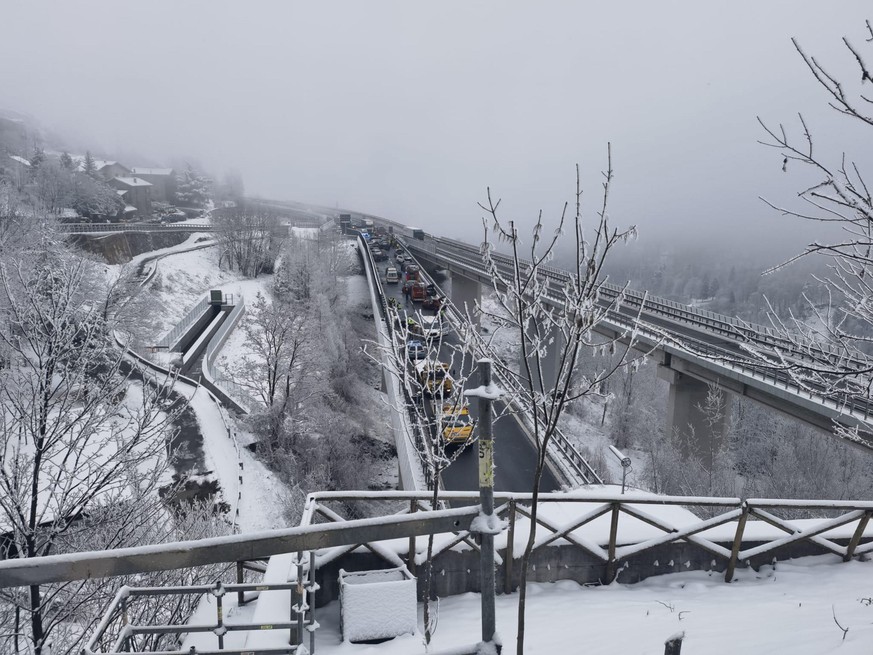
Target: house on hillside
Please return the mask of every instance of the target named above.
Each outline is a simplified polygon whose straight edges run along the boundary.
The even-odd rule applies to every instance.
[[[126,192],[121,195],[126,206],[125,216],[133,215],[140,220],[149,218],[152,212],[151,201],[151,192],[153,185],[141,177],[129,176],[111,178],[107,183],[117,190]]]
[[[106,182],[116,177],[124,177],[132,175],[130,169],[116,161],[94,159],[93,162],[96,173]],[[76,164],[77,170],[81,171],[85,170],[85,156],[74,156],[73,160]]]
[[[176,175],[174,169],[170,168],[153,168],[133,167],[130,171],[131,175],[144,179],[153,185],[151,200],[154,202],[163,202],[172,204],[175,202],[177,186],[176,185]]]
[[[97,172],[107,181],[117,177],[121,178],[126,177],[131,175],[131,170],[116,161],[95,160],[95,167]]]

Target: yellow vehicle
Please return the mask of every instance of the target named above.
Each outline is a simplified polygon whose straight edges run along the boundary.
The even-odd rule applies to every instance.
[[[471,438],[474,423],[469,414],[469,410],[467,406],[457,406],[449,404],[444,404],[442,410],[442,414],[440,422],[440,427],[442,438],[446,444],[462,444],[467,442]]]
[[[450,396],[453,391],[453,382],[452,378],[449,374],[449,368],[448,364],[432,360],[424,360],[415,365],[416,376],[423,391],[432,396],[440,394],[444,397]]]

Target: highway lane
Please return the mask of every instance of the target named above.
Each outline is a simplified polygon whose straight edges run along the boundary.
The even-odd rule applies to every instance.
[[[516,419],[509,414],[496,419],[494,426],[495,450],[495,491],[528,492],[532,489],[535,469],[536,455],[534,448]],[[466,449],[443,473],[443,486],[449,490],[478,490],[478,463],[475,447]],[[402,292],[402,284],[385,284],[385,271],[387,266],[397,266],[394,257],[397,251],[391,250],[389,262],[376,262],[386,298],[395,298],[402,309],[411,313],[423,311],[420,303],[406,302]],[[468,386],[478,386],[477,372],[473,371],[476,362],[464,361],[456,372],[458,379],[469,378]],[[450,362],[450,349],[459,345],[458,337],[453,333],[444,337],[439,347],[441,361]],[[560,484],[550,470],[546,469],[540,487],[541,492],[560,490]],[[478,420],[478,400],[470,403],[470,415]],[[495,415],[501,415],[505,407],[501,402],[495,405]],[[446,293],[451,289],[445,287],[446,281],[437,281]],[[428,315],[434,312],[424,311]]]

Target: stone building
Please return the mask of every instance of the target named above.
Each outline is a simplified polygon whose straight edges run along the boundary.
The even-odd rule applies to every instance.
[[[135,167],[131,169],[130,174],[137,177],[145,180],[152,184],[152,190],[151,201],[156,202],[175,203],[176,195],[176,177],[174,169],[170,168],[151,168]]]
[[[128,212],[141,220],[149,218],[152,212],[151,201],[151,191],[154,187],[151,183],[140,177],[132,176],[116,177],[109,180],[108,184],[117,190],[126,192],[122,196],[126,206],[135,207],[135,211]]]

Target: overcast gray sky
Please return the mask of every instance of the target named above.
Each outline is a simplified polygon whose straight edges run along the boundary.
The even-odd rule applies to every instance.
[[[773,234],[787,226],[757,199],[759,194],[785,201],[797,190],[797,181],[781,172],[781,158],[755,143],[761,135],[755,117],[789,122],[799,109],[838,146],[871,151],[869,136],[842,127],[823,110],[825,100],[790,43],[792,35],[837,71],[852,69],[838,39],[844,34],[861,44],[870,1],[783,0],[575,2],[225,2],[24,2],[0,0],[0,106],[30,114],[61,133],[77,134],[110,153],[136,151],[160,163],[174,156],[195,156],[217,174],[234,167],[243,174],[248,191],[262,195],[360,209],[455,236],[478,237],[486,185],[505,200],[506,216],[529,221],[539,208],[554,216],[574,192],[574,163],[581,163],[589,207],[594,208],[608,141],[612,142],[616,177],[611,214],[620,225],[637,224],[644,236],[679,231],[697,235]]]

